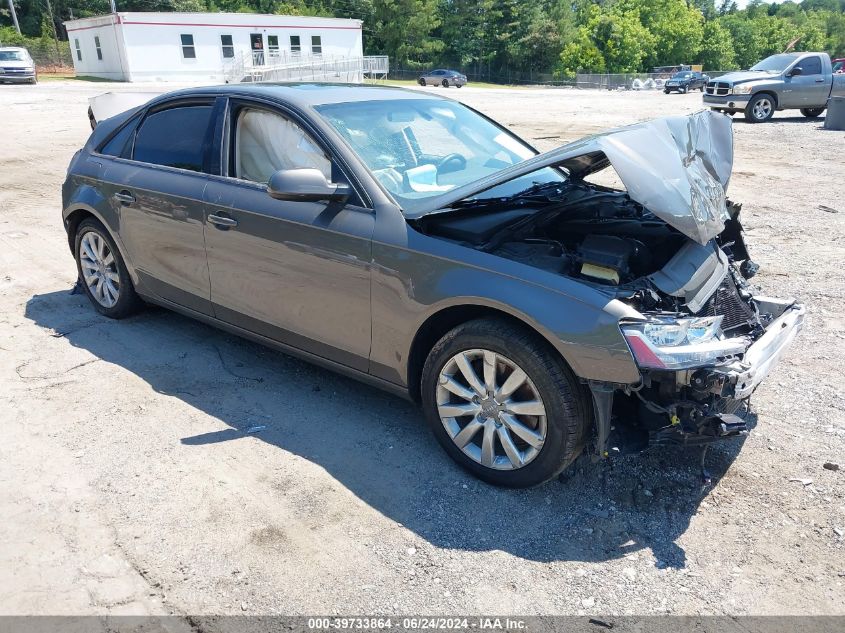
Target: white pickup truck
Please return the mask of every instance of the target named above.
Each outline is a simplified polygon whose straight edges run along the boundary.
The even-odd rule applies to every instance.
[[[811,52],[775,54],[763,60],[748,70],[730,73],[707,82],[703,98],[704,105],[729,114],[743,112],[747,121],[755,123],[769,121],[776,110],[799,109],[805,117],[817,117],[823,113],[831,96],[845,96],[845,74],[833,74],[830,58],[827,53]]]

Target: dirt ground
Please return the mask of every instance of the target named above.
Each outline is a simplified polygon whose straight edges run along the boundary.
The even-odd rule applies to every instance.
[[[521,492],[491,488],[460,471],[439,449],[415,406],[389,395],[157,308],[119,323],[98,316],[83,296],[69,294],[76,275],[60,219],[60,189],[69,159],[88,137],[87,97],[132,86],[59,80],[34,86],[0,86],[0,565],[0,614],[174,613],[179,614],[580,614],[845,614],[845,275],[845,133],[822,130],[821,122],[784,112],[762,126],[735,119],[736,159],[729,197],[741,202],[752,255],[762,268],[754,282],[771,295],[801,297],[808,305],[807,325],[789,353],[753,398],[759,425],[746,439],[722,444],[708,456],[715,484],[702,491],[693,454],[668,450],[616,460],[603,478],[589,465],[568,480]],[[547,149],[607,127],[700,109],[701,96],[538,89],[468,89],[448,91]]]

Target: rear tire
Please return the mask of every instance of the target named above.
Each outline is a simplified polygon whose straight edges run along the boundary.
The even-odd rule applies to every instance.
[[[462,324],[447,333],[431,350],[423,368],[421,384],[422,405],[427,419],[438,442],[457,463],[480,479],[495,485],[519,488],[538,485],[554,477],[575,460],[583,450],[591,421],[587,400],[573,374],[549,345],[534,332],[498,318],[484,318]],[[531,404],[544,415],[524,412],[520,405]],[[446,418],[456,407],[463,407],[468,413]],[[462,362],[471,369],[476,387],[461,367]],[[507,392],[517,382],[520,386],[515,391]],[[486,367],[495,367],[491,375],[487,375]],[[492,398],[488,378],[492,380]],[[485,458],[485,445],[490,447]],[[489,433],[489,445],[484,442]]]
[[[74,239],[74,255],[77,263],[78,277],[81,285],[95,309],[108,318],[121,319],[137,312],[143,307],[143,303],[136,293],[127,268],[121,255],[108,231],[101,222],[93,218],[87,218],[80,223]]]
[[[419,77],[418,82],[420,86],[426,86],[426,83],[425,79]]]
[[[445,78],[442,82],[442,86],[445,88],[449,88],[450,85],[448,80],[446,79]]]
[[[751,123],[760,123],[769,121],[773,116],[776,108],[774,98],[768,94],[760,94],[750,100],[745,110],[745,120]]]
[[[808,118],[817,118],[825,111],[826,107],[822,107],[818,108],[805,108],[799,109],[802,115]]]

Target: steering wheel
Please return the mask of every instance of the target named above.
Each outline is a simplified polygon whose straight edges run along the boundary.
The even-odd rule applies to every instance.
[[[462,155],[458,153],[451,153],[442,158],[437,162],[436,166],[438,173],[444,174],[462,170],[466,167],[467,159]]]

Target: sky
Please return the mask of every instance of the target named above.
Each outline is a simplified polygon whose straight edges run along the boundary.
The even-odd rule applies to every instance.
[[[743,9],[748,4],[748,0],[736,0],[738,7],[738,8]],[[770,3],[775,3],[779,4],[785,0],[764,0],[765,2]],[[794,0],[797,2],[800,0]]]

